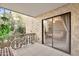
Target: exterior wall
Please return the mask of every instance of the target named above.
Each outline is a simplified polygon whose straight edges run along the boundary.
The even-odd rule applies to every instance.
[[[67,4],[54,10],[52,10],[46,13],[40,15],[35,18],[40,21],[40,22],[39,26],[36,27],[39,27],[39,31],[38,31],[40,39],[40,43],[42,38],[42,37],[41,33],[42,34],[41,30],[42,32],[42,21],[41,20],[49,17],[54,16],[68,12],[71,12],[71,55],[79,55],[79,4]]]
[[[38,27],[40,22],[34,18],[29,16],[24,15],[16,12],[12,12],[12,17],[13,15],[14,20],[20,20],[21,23],[19,24],[22,25],[24,27],[26,27],[26,34],[29,33],[36,33],[38,39],[39,37],[38,38],[39,32],[38,34],[39,28],[38,29],[37,25]],[[19,17],[21,18],[18,18]]]
[[[21,23],[19,24],[21,25],[25,27],[26,27],[26,33],[31,33],[33,29],[32,25],[34,18],[21,14],[20,13],[12,12],[12,17],[13,15],[14,20],[20,20]],[[19,17],[21,18],[18,18]]]

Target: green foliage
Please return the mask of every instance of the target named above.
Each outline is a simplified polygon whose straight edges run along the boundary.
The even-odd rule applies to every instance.
[[[20,26],[19,27],[17,30],[17,32],[21,33],[21,34],[25,33],[25,28]]]
[[[0,18],[4,21],[8,21],[9,19],[6,17],[2,17]]]
[[[3,17],[0,18],[4,21],[4,23],[0,25],[0,40],[4,40],[5,38],[9,37],[9,33],[13,30],[11,26],[11,24],[9,24],[9,19],[8,18],[3,16]]]
[[[14,29],[13,25],[12,27],[11,25],[11,31],[15,30]]]
[[[0,38],[4,38],[8,33],[9,35],[9,33],[11,30],[10,25],[1,24],[0,27]]]

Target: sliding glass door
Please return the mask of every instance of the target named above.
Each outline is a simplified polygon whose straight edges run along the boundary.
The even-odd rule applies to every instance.
[[[71,36],[71,28],[70,23],[71,25],[70,17],[70,13],[65,13],[67,14],[60,15],[53,17],[43,20],[43,38],[44,44],[50,47],[52,47],[60,50],[65,52],[70,53],[71,48],[70,50],[71,47],[70,46],[71,42],[70,44]]]

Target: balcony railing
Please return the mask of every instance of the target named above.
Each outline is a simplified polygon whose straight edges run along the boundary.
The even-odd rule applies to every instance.
[[[20,37],[15,37],[13,41],[11,42],[11,46],[13,49],[17,49],[22,47],[26,45],[27,47],[28,44],[32,44],[36,42],[37,40],[36,34],[34,33],[29,33],[27,34],[18,36]]]
[[[9,47],[13,47],[11,48],[16,49],[21,48],[21,47],[26,45],[35,43],[37,41],[37,37],[35,33],[27,33],[29,34],[20,35],[16,36],[16,35],[13,37],[9,38],[9,39],[6,43],[4,42],[5,43],[0,42],[0,48]]]
[[[8,41],[3,43],[4,42],[0,42],[0,56],[13,56],[14,55],[10,49],[11,47],[11,49],[15,49],[15,50],[20,48],[24,46],[27,46],[28,44],[32,44],[36,42],[37,41],[37,37],[35,33],[27,33],[29,34],[21,35],[17,35],[19,36],[14,35],[14,37],[9,38],[9,40]]]

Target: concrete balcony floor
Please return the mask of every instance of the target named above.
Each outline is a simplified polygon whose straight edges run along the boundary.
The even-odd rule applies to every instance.
[[[26,46],[23,47],[19,49],[15,50],[13,50],[15,54],[15,56],[68,56],[70,55],[63,52],[50,47],[37,43],[30,45],[26,47]]]

